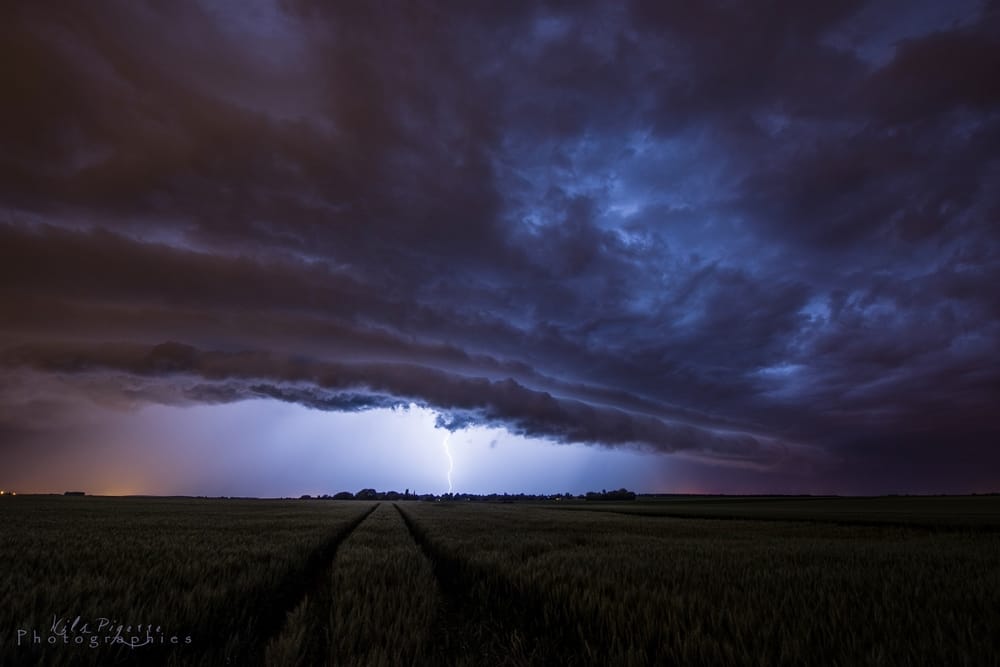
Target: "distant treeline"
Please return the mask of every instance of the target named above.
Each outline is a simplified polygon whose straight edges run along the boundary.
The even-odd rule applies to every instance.
[[[637,494],[624,488],[611,491],[603,491],[599,493],[595,492],[588,492],[583,498],[588,501],[630,501],[635,500]]]
[[[555,494],[507,494],[473,494],[463,493],[423,494],[411,493],[408,488],[402,493],[395,491],[378,491],[372,488],[367,488],[354,493],[343,491],[333,494],[326,494],[314,496],[307,494],[301,495],[301,499],[359,500],[367,501],[378,500],[392,501],[397,500],[444,501],[493,502],[534,502],[575,500],[598,501],[628,501],[635,500],[637,494],[624,488],[611,491],[591,492],[575,495],[569,493]]]

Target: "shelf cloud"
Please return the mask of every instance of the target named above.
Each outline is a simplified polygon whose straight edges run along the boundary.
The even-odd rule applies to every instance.
[[[721,468],[809,474],[829,488],[898,488],[920,491],[996,489],[1000,338],[1000,9],[996,2],[919,3],[831,2],[819,8],[798,3],[448,3],[335,5],[301,0],[244,3],[66,2],[24,4],[0,10],[0,358],[3,370],[0,451],[23,457],[33,432],[86,417],[53,394],[122,405],[224,403],[262,397],[342,413],[415,404],[437,411],[442,428],[486,425],[556,442],[630,448],[693,457]]]

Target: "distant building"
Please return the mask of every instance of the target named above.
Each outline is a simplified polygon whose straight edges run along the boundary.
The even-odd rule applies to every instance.
[[[63,496],[84,496],[87,494],[83,491],[66,491]]]

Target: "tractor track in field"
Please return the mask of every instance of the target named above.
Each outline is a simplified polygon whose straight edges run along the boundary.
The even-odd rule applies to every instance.
[[[415,521],[398,506],[394,504],[411,537],[431,564],[440,594],[441,605],[436,616],[429,647],[429,655],[425,656],[425,664],[439,664],[498,665],[504,663],[493,656],[484,641],[484,630],[489,628],[494,638],[501,635],[489,615],[473,597],[471,590],[474,584],[463,570],[462,563],[443,554],[431,544]],[[506,664],[522,664],[515,662]]]
[[[543,613],[541,600],[518,589],[509,582],[492,576],[481,568],[443,552],[428,539],[423,529],[398,505],[394,504],[412,537],[430,561],[441,594],[442,604],[433,633],[430,653],[421,664],[436,665],[500,666],[507,667],[531,665],[561,664],[558,643],[564,639],[556,628],[544,628],[541,622]]]
[[[289,614],[299,607],[308,597],[329,598],[330,593],[327,579],[335,561],[338,549],[368,517],[376,511],[381,503],[375,503],[372,507],[344,526],[309,556],[305,567],[298,577],[277,596],[267,610],[261,614],[257,629],[258,643],[251,649],[251,654],[257,657],[258,664],[264,664],[263,653],[268,644],[284,632]],[[311,651],[317,653],[326,648],[319,646],[311,646]],[[254,660],[249,660],[241,664],[251,664]]]

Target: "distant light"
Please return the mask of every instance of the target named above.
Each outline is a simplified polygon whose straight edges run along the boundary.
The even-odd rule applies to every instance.
[[[6,495],[4,494],[7,493],[3,490],[0,490],[0,496]]]

